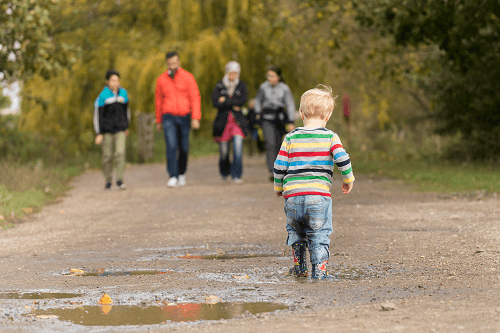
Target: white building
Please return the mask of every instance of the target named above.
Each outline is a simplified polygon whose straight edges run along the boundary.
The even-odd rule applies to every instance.
[[[20,99],[19,95],[20,91],[20,86],[19,82],[15,82],[10,85],[5,86],[3,89],[3,95],[9,96],[11,100],[11,105],[7,108],[0,110],[0,114],[4,115],[5,114],[18,114],[20,111]]]

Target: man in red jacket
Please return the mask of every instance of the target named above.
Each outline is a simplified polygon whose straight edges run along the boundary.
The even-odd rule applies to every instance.
[[[200,125],[201,113],[201,100],[199,90],[197,84],[193,75],[180,67],[179,55],[175,52],[168,52],[166,55],[168,70],[158,77],[156,84],[155,100],[156,104],[156,115],[157,131],[163,130],[166,144],[167,168],[170,178],[167,183],[168,187],[186,186],[186,178],[185,174],[187,167],[189,144],[189,136],[190,128],[198,129]]]

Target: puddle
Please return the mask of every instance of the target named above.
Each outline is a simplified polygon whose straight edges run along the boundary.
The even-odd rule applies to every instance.
[[[223,254],[201,255],[195,255],[187,254],[183,256],[178,256],[174,258],[183,259],[194,259],[215,260],[219,260],[242,259],[248,258],[271,257],[279,257],[284,255],[282,254],[233,254],[223,253]]]
[[[269,312],[288,309],[288,306],[267,302],[244,303],[240,302],[223,302],[215,304],[195,303],[184,303],[145,307],[120,305],[86,306],[76,308],[36,310],[32,315],[42,318],[54,318],[55,315],[60,321],[69,321],[75,324],[90,326],[109,326],[132,325],[149,325],[160,324],[170,322],[180,322],[204,320],[214,320],[229,319],[241,316],[248,316],[260,313]]]
[[[172,273],[172,271],[162,270],[130,270],[126,271],[120,270],[115,270],[97,269],[99,270],[88,271],[78,270],[78,272],[70,272],[66,271],[61,275],[82,276],[97,276],[101,277],[114,276],[124,276],[147,275],[154,275]]]
[[[63,293],[19,293],[13,292],[11,293],[0,293],[0,299],[59,299],[79,297],[81,296],[81,294]]]

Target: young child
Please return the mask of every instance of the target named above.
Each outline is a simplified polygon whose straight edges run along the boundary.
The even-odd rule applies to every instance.
[[[324,127],[333,113],[334,103],[330,87],[320,85],[313,89],[306,91],[301,98],[299,112],[305,127],[299,127],[286,135],[274,164],[274,187],[277,195],[285,198],[285,211],[287,219],[287,227],[288,234],[287,245],[292,247],[294,259],[294,266],[289,272],[297,276],[307,276],[306,247],[309,248],[312,271],[312,279],[323,279],[328,277],[327,266],[329,255],[330,236],[332,232],[332,203],[330,191],[334,163],[341,172],[343,179],[342,190],[345,195],[352,190],[354,178],[349,157],[343,147],[337,134]]]
[[[125,141],[128,134],[128,130],[130,119],[130,114],[128,110],[128,96],[127,91],[120,86],[120,77],[119,73],[113,70],[108,70],[106,74],[106,86],[95,101],[94,118],[94,127],[96,134],[95,144],[103,144],[103,158],[102,163],[103,171],[106,183],[104,188],[110,191],[112,182],[113,164],[116,168],[117,186],[119,190],[124,190],[126,187],[123,181],[123,175],[125,167]]]

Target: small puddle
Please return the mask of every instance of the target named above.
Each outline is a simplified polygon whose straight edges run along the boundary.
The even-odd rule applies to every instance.
[[[54,318],[55,315],[60,321],[69,321],[75,324],[90,326],[109,326],[132,325],[148,325],[161,324],[169,322],[180,322],[204,320],[214,320],[229,319],[241,316],[247,316],[262,313],[288,309],[288,306],[267,302],[244,303],[232,302],[222,302],[217,304],[195,303],[171,304],[160,306],[151,306],[147,307],[119,305],[85,306],[76,308],[37,310],[32,314],[40,318]]]
[[[0,299],[59,299],[79,297],[81,296],[81,294],[63,293],[19,293],[13,292],[11,293],[0,293]]]
[[[271,257],[279,257],[283,255],[284,254],[232,254],[225,253],[221,254],[201,255],[195,255],[187,254],[183,256],[178,256],[174,258],[183,259],[194,259],[215,260],[219,260],[242,259],[248,258]]]
[[[111,270],[100,269],[92,271],[87,271],[79,270],[75,272],[71,272],[67,273],[67,271],[61,275],[82,276],[97,276],[101,277],[114,276],[124,276],[147,275],[154,275],[172,273],[172,271],[160,270],[131,270],[127,271],[119,270]]]

